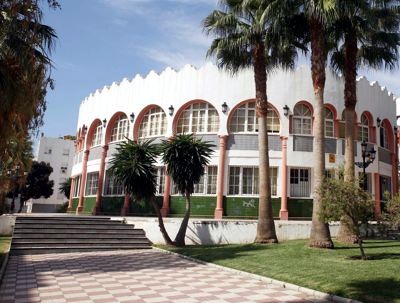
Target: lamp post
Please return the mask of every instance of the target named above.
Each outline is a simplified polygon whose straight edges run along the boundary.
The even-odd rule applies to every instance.
[[[374,162],[376,154],[376,152],[373,147],[369,150],[367,152],[367,143],[363,140],[361,144],[362,156],[362,162],[355,162],[356,166],[363,169],[363,190],[366,191],[367,189],[367,180],[365,172],[366,168],[372,163]]]

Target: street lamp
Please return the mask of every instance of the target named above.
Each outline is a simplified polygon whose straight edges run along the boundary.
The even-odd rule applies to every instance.
[[[363,169],[363,190],[367,191],[367,180],[365,172],[366,168],[372,163],[374,162],[376,154],[376,152],[373,147],[369,150],[367,152],[367,144],[364,139],[361,144],[362,158],[362,162],[355,162],[356,166]]]

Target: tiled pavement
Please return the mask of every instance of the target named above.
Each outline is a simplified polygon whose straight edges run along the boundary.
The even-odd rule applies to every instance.
[[[17,302],[44,302],[53,303],[76,302],[86,303],[123,302],[147,303],[154,302],[160,303],[179,302],[185,303],[206,302],[261,302],[323,302],[318,300],[314,300],[305,294],[262,282],[253,278],[240,275],[214,267],[193,262],[174,255],[163,253],[155,250],[122,251],[33,255],[11,256],[7,268],[0,290],[0,303]]]

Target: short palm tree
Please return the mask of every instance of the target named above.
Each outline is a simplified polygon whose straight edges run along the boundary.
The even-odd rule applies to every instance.
[[[195,184],[199,182],[204,173],[205,169],[209,162],[213,152],[212,148],[214,145],[197,138],[192,134],[178,134],[168,140],[163,141],[161,145],[162,155],[162,160],[167,166],[167,174],[170,175],[178,191],[185,197],[186,203],[186,209],[184,217],[174,242],[178,246],[185,246],[185,236],[190,216],[191,206],[191,195],[194,191]]]
[[[167,245],[171,245],[172,242],[164,226],[163,220],[158,206],[155,199],[156,189],[156,171],[155,169],[156,159],[159,154],[159,149],[157,145],[153,144],[153,140],[142,141],[138,143],[128,139],[118,144],[117,151],[114,155],[114,157],[110,162],[111,166],[110,171],[118,182],[123,185],[124,191],[128,194],[136,201],[143,201],[150,202],[153,207],[158,218],[159,228]]]
[[[223,10],[216,10],[204,19],[203,26],[206,33],[215,37],[208,51],[208,56],[215,56],[219,67],[230,70],[233,74],[243,69],[252,68],[254,72],[255,86],[255,94],[259,131],[258,135],[259,141],[259,213],[255,243],[278,243],[273,217],[272,208],[270,183],[268,137],[266,121],[268,110],[267,87],[267,72],[271,72],[276,67],[293,67],[296,56],[296,43],[291,34],[297,32],[295,27],[289,28],[289,19],[292,1],[272,0],[267,1],[257,0],[221,0]]]
[[[61,183],[59,189],[59,193],[63,194],[68,200],[70,196],[71,184],[72,179],[70,178],[69,177],[66,181]]]
[[[356,83],[357,71],[360,66],[365,66],[375,68],[385,68],[392,69],[396,67],[398,61],[400,42],[400,36],[399,32],[400,20],[399,8],[398,3],[395,7],[394,1],[384,0],[377,1],[357,0],[338,0],[338,9],[339,17],[333,28],[335,36],[337,37],[337,45],[332,57],[332,63],[333,67],[343,74],[345,82],[344,92],[345,114],[345,179],[348,181],[354,180],[355,176],[354,161],[354,125],[355,109],[357,101],[357,87]],[[341,227],[338,234],[338,240],[346,242],[354,242],[355,238],[348,229]]]

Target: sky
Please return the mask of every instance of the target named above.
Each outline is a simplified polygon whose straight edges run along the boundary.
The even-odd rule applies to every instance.
[[[152,70],[160,72],[169,66],[179,70],[187,63],[199,67],[206,63],[206,52],[212,40],[202,32],[201,22],[217,5],[218,0],[60,0],[61,10],[44,9],[44,22],[55,29],[58,37],[52,57],[53,62],[52,77],[55,81],[55,89],[47,94],[47,110],[44,117],[44,126],[39,130],[49,137],[57,137],[69,134],[75,135],[80,103],[90,94],[114,82],[120,82],[124,78],[132,79],[136,74],[146,75]],[[391,72],[368,70],[361,70],[358,75],[364,75],[371,81],[377,81],[397,96],[400,96],[400,70]],[[307,64],[307,60],[303,59],[298,64]]]

